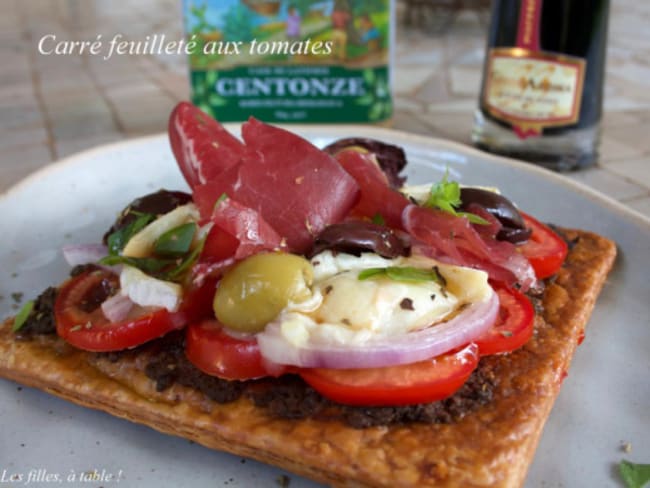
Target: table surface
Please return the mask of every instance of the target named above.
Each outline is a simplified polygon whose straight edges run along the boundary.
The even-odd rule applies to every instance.
[[[59,39],[94,39],[100,33],[107,39],[119,33],[126,39],[141,39],[150,34],[164,34],[169,38],[181,38],[180,0],[127,0],[117,3],[106,0],[3,0],[0,5],[0,182],[0,193],[36,169],[80,150],[118,140],[164,131],[169,112],[177,101],[189,98],[185,56],[114,56],[108,60],[92,56],[42,56],[37,51],[37,41],[47,34],[57,35]],[[472,10],[461,10],[443,31],[435,26],[404,26],[405,6],[397,3],[398,25],[394,76],[395,112],[393,128],[468,143],[476,104],[484,55],[485,15]],[[650,115],[650,3],[618,0],[612,3],[600,164],[596,167],[565,175],[591,186],[650,218],[650,140],[647,127]]]

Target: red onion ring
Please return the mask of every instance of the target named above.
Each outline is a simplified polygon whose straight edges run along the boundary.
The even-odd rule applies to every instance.
[[[101,308],[104,315],[111,323],[115,323],[120,322],[125,319],[132,308],[134,304],[128,296],[117,293],[117,294],[107,299],[101,304]]]
[[[296,346],[285,339],[281,332],[281,322],[272,322],[257,337],[262,357],[272,363],[302,367],[339,369],[356,368],[373,368],[412,363],[434,357],[471,342],[492,326],[496,319],[499,309],[499,299],[494,291],[487,301],[473,304],[447,322],[397,336],[385,336],[372,339],[362,345],[326,344],[311,342],[302,347]]]
[[[108,250],[106,246],[102,244],[72,244],[70,245],[65,245],[62,249],[64,257],[69,265],[75,267],[73,266],[95,263],[104,257],[108,255]]]

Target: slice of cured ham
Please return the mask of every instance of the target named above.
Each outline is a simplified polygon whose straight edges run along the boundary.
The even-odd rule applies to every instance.
[[[406,207],[402,215],[402,222],[405,230],[413,237],[425,245],[420,250],[444,262],[481,269],[487,272],[491,279],[512,284],[518,283],[524,292],[536,283],[535,273],[527,259],[517,251],[514,245],[504,241],[499,241],[488,235],[481,236],[467,219],[456,217],[441,211],[412,205]]]
[[[345,150],[336,154],[336,158],[341,165],[356,181],[360,189],[360,198],[350,213],[354,216],[372,218],[379,215],[390,228],[402,229],[402,211],[410,203],[404,196],[389,186],[389,180],[376,162],[375,157],[372,153],[361,153],[355,150]]]
[[[188,102],[181,102],[175,108],[170,116],[168,132],[173,153],[186,180],[191,187],[204,183],[212,179],[228,168],[240,162],[248,150],[240,140],[233,136],[218,122]]]
[[[240,162],[227,168],[215,178],[194,188],[194,199],[204,218],[211,214],[215,201],[224,193],[243,205],[257,211],[287,243],[290,251],[301,253],[309,249],[315,236],[328,225],[342,220],[358,198],[358,186],[354,180],[333,158],[302,138],[283,129],[273,127],[252,118],[241,127],[247,151]]]
[[[258,212],[241,204],[230,198],[222,198],[215,204],[210,220],[212,226],[207,236],[199,261],[194,267],[193,271],[195,281],[201,282],[208,276],[214,276],[235,262],[257,253],[264,251],[286,250],[286,245],[280,236],[261,216]]]

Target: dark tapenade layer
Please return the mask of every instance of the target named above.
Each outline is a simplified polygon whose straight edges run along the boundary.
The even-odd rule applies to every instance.
[[[24,324],[19,330],[16,335],[18,339],[23,340],[28,339],[35,335],[56,334],[56,325],[54,315],[54,305],[58,293],[58,289],[54,287],[49,287],[40,294],[34,301],[34,305]]]
[[[292,419],[307,418],[321,418],[338,419],[356,428],[412,422],[435,423],[452,423],[490,401],[496,382],[491,366],[486,362],[481,362],[464,386],[452,396],[444,400],[430,403],[396,407],[355,407],[338,404],[323,397],[296,375],[284,375],[279,378],[267,378],[245,381],[229,381],[205,374],[192,365],[184,355],[183,333],[173,333],[138,349],[147,353],[153,358],[145,366],[145,373],[156,385],[156,391],[164,391],[175,383],[196,389],[217,403],[228,403],[245,394],[257,406],[267,408],[270,413],[276,417]],[[109,360],[118,361],[122,355],[139,354],[137,349],[105,355]]]

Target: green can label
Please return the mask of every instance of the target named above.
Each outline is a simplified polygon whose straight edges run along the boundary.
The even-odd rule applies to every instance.
[[[270,122],[330,123],[342,122],[351,123],[380,122],[392,116],[389,66],[391,29],[390,0],[184,0],[185,25],[188,41],[195,43],[190,56],[192,99],[195,104],[222,122],[246,120],[251,115]]]

